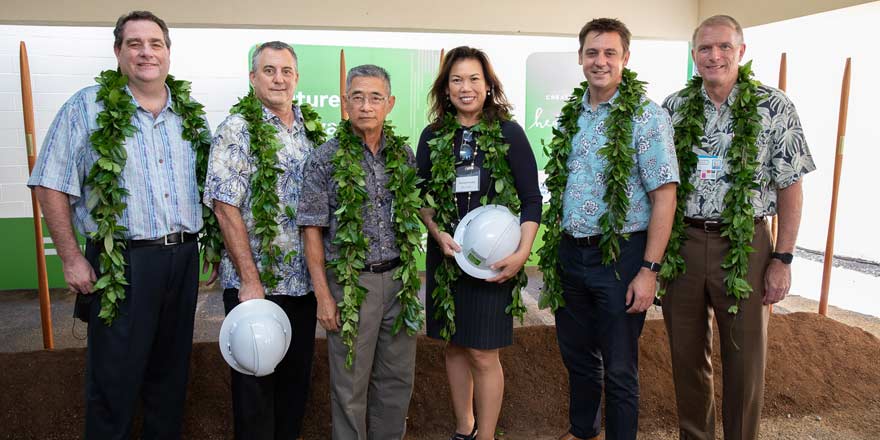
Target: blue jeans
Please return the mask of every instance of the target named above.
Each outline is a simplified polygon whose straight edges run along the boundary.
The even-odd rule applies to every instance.
[[[604,381],[606,396],[606,440],[635,439],[638,431],[638,341],[645,321],[645,313],[628,314],[625,296],[630,282],[640,270],[646,243],[646,233],[638,232],[630,235],[629,240],[621,240],[621,254],[617,263],[607,266],[601,263],[602,254],[598,246],[580,246],[571,239],[563,238],[559,247],[560,271],[565,307],[558,309],[555,316],[558,342],[564,363],[569,373],[570,397],[570,432],[581,439],[599,435],[601,424],[601,395]]]

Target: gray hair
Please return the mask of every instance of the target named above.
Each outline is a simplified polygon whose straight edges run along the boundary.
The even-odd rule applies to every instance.
[[[388,93],[390,94],[391,88],[390,76],[385,69],[376,65],[368,64],[352,67],[348,72],[346,79],[346,92],[351,88],[351,84],[354,78],[362,77],[377,78],[381,79],[385,82]]]
[[[285,50],[289,51],[293,58],[294,62],[294,68],[298,73],[298,58],[292,46],[286,43],[279,41],[271,41],[269,42],[263,43],[257,47],[252,56],[250,73],[255,73],[257,70],[257,60],[262,51],[266,49],[281,50]]]
[[[737,44],[742,45],[744,41],[743,31],[741,25],[732,17],[728,15],[716,15],[705,19],[694,31],[692,38],[692,46],[696,47],[696,39],[699,32],[702,28],[712,26],[726,26],[732,28],[736,33],[738,40]]]

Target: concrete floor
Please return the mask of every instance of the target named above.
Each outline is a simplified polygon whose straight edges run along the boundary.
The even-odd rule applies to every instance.
[[[880,338],[880,278],[843,268],[833,268],[832,277],[829,316],[844,323],[862,328]],[[14,352],[38,350],[43,348],[39,303],[36,292],[32,290],[0,291],[0,307],[5,317],[0,323],[0,352]],[[793,265],[793,284],[790,297],[774,307],[774,313],[785,313],[801,311],[815,312],[819,309],[817,301],[821,277],[821,264],[798,258]],[[53,289],[50,293],[54,343],[55,349],[85,347],[86,325],[72,317],[73,304],[75,296],[63,289]],[[224,315],[220,288],[214,287],[202,287],[199,294],[193,340],[199,342],[216,341]],[[523,325],[554,325],[553,316],[547,311],[538,309],[537,302],[542,284],[540,273],[534,268],[529,268],[529,281],[524,298],[528,311]],[[663,319],[659,309],[656,305],[649,310],[648,319]],[[315,337],[325,338],[324,330],[318,324]],[[424,287],[419,296],[424,300]]]

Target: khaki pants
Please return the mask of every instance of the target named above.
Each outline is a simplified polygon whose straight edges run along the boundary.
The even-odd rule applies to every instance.
[[[348,348],[342,341],[339,333],[328,332],[328,349],[331,389],[332,435],[333,440],[398,440],[403,438],[406,430],[406,419],[413,386],[416,348],[416,337],[408,335],[404,328],[396,335],[392,335],[391,328],[402,307],[396,297],[402,286],[400,281],[392,279],[393,270],[382,273],[362,272],[360,282],[368,291],[360,309],[358,337],[355,346],[355,357],[351,370],[344,367]],[[330,272],[328,282],[331,293],[338,303],[343,297],[342,288]]]
[[[747,279],[753,289],[749,298],[741,302],[738,315],[727,313],[728,306],[735,304],[735,299],[727,295],[724,283],[725,271],[720,267],[729,249],[729,242],[717,232],[708,232],[692,227],[687,228],[688,239],[681,252],[686,264],[686,272],[669,285],[662,306],[671,352],[681,439],[715,440],[715,408],[712,363],[712,330],[711,321],[713,314],[718,325],[721,350],[723,389],[722,415],[725,440],[757,440],[763,399],[769,310],[763,303],[765,271],[769,263],[772,243],[768,224],[762,223],[755,226],[755,236],[752,243],[755,252],[750,255]]]

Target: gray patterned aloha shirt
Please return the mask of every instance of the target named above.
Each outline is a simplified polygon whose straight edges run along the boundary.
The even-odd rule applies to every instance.
[[[804,175],[816,169],[807,145],[799,118],[793,104],[785,94],[776,88],[762,85],[758,89],[759,95],[767,97],[757,105],[763,128],[757,138],[759,167],[756,176],[760,188],[754,191],[752,199],[756,217],[776,215],[777,188],[785,188],[795,183]],[[730,187],[729,166],[725,158],[715,179],[701,179],[698,169],[689,178],[695,189],[687,201],[685,215],[692,218],[717,220],[721,218],[724,197]],[[735,87],[718,111],[703,87],[704,111],[706,123],[701,147],[694,150],[700,156],[713,156],[724,159],[730,147],[733,136],[731,107],[739,92]],[[676,111],[684,104],[684,99],[674,94],[664,100],[663,107],[671,114],[674,124],[679,122],[683,116]]]
[[[297,224],[301,226],[318,226],[328,228],[323,234],[325,257],[327,261],[339,258],[338,247],[331,242],[336,233],[339,224],[334,213],[338,208],[338,186],[332,177],[333,171],[332,159],[339,148],[339,141],[333,138],[315,150],[306,164],[302,192],[297,211]],[[365,179],[367,195],[367,204],[363,207],[364,233],[368,241],[368,250],[364,264],[376,264],[399,257],[399,250],[396,244],[396,236],[392,228],[393,222],[392,212],[393,195],[387,188],[389,176],[385,171],[385,135],[381,137],[379,150],[375,156],[363,144],[363,157],[360,164],[366,172]],[[405,145],[409,165],[415,168],[415,160],[410,147]]]
[[[300,197],[303,168],[314,147],[312,142],[307,138],[299,108],[294,106],[295,117],[293,125],[289,130],[278,117],[263,106],[263,119],[278,130],[277,138],[283,144],[278,154],[278,167],[283,170],[279,177],[276,189],[280,199],[280,208],[276,220],[279,226],[279,233],[273,242],[281,248],[281,255],[275,263],[275,270],[282,280],[276,288],[266,294],[297,296],[305,295],[311,290],[310,281],[305,261],[300,233],[295,221],[284,212],[288,206],[295,210]],[[208,207],[212,207],[215,200],[235,206],[239,208],[247,231],[250,247],[258,270],[263,271],[263,261],[259,253],[260,241],[254,230],[255,221],[251,206],[251,176],[256,170],[253,157],[250,151],[250,137],[246,120],[240,114],[231,114],[220,124],[213,139],[203,200]],[[220,268],[221,286],[225,288],[240,288],[240,276],[225,249],[222,253]],[[287,265],[283,261],[283,256],[292,250],[298,254]]]

